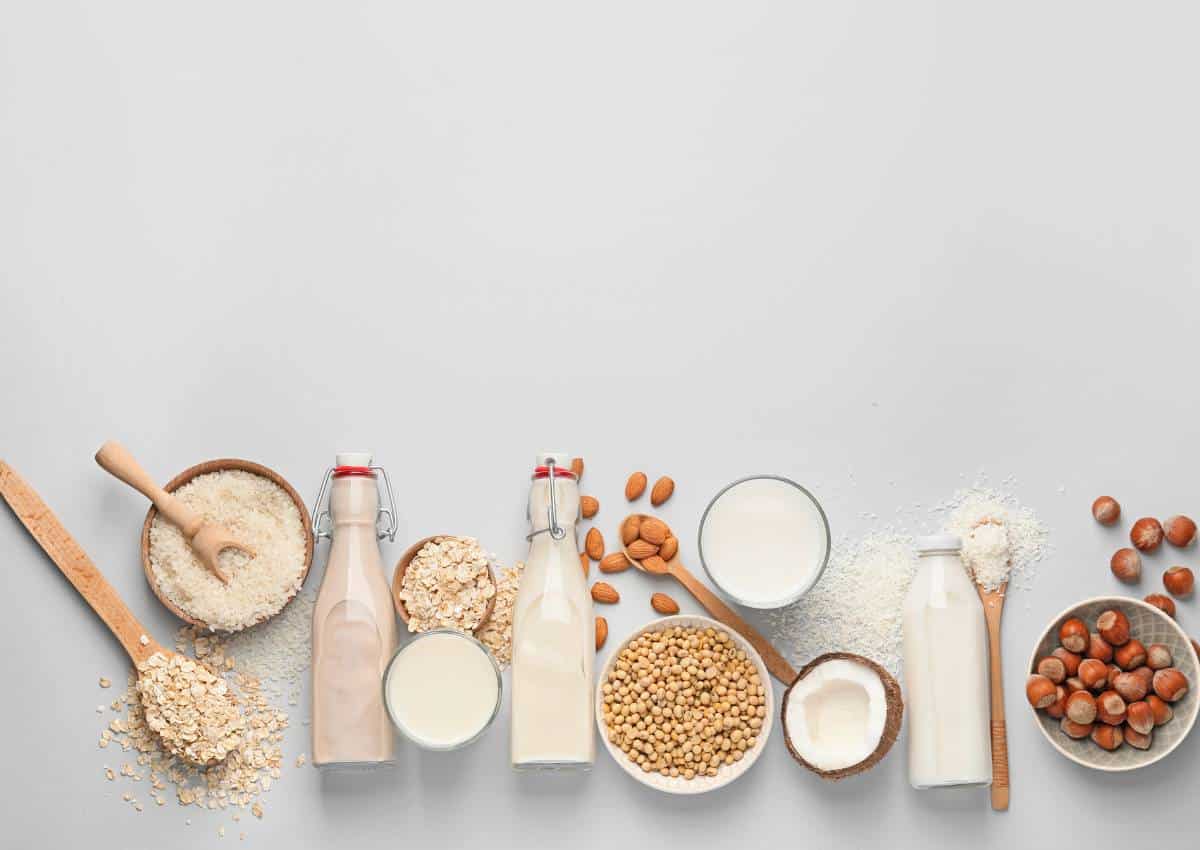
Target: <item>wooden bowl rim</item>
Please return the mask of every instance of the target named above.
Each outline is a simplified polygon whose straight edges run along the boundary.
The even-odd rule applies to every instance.
[[[464,538],[466,535],[446,534],[435,534],[418,540],[406,549],[396,564],[391,585],[391,592],[394,606],[398,616],[406,625],[409,621],[409,615],[400,596],[403,578],[411,561],[426,543],[442,538]],[[490,558],[487,567],[494,590],[480,622],[470,634],[477,635],[489,621],[493,612],[498,591],[498,582]]]
[[[235,458],[223,458],[202,462],[186,469],[170,480],[163,489],[170,493],[201,475],[216,472],[231,470],[245,471],[270,480],[287,492],[299,510],[306,539],[305,559],[299,585],[301,589],[311,568],[314,551],[314,541],[310,517],[303,500],[295,489],[281,476],[273,470],[256,462]],[[158,509],[152,504],[148,510],[143,526],[141,538],[141,549],[144,575],[153,593],[166,608],[180,619],[194,626],[213,631],[206,623],[187,614],[168,598],[158,585],[152,570],[150,558],[150,530]],[[282,612],[299,593],[299,589],[287,599],[273,617]],[[237,631],[243,631],[272,618],[265,617]]]

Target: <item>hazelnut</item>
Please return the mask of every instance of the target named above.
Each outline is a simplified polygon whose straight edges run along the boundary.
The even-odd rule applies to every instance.
[[[1124,723],[1126,715],[1126,702],[1116,691],[1108,690],[1100,694],[1096,699],[1097,713],[1097,719],[1104,723],[1115,726]]]
[[[1114,688],[1116,679],[1123,671],[1116,665],[1111,663],[1107,665],[1106,687],[1110,689]]]
[[[1177,597],[1189,596],[1192,592],[1194,587],[1194,574],[1190,568],[1182,566],[1172,566],[1163,574],[1163,583],[1168,592]]]
[[[1127,725],[1124,730],[1124,741],[1132,747],[1141,750],[1148,750],[1152,743],[1152,733],[1143,733]]]
[[[1070,694],[1064,686],[1060,685],[1056,687],[1056,700],[1045,708],[1045,713],[1050,717],[1054,719],[1060,719],[1065,716],[1066,700]]]
[[[1078,691],[1083,691],[1088,690],[1086,686],[1078,676],[1070,677],[1063,683],[1069,694]]]
[[[1131,671],[1145,664],[1147,659],[1147,652],[1143,644],[1134,638],[1115,650],[1114,657],[1115,663],[1124,670]]]
[[[1052,655],[1063,662],[1068,677],[1075,676],[1077,673],[1079,665],[1082,659],[1080,655],[1072,652],[1062,647],[1058,647],[1053,651]]]
[[[1046,708],[1054,703],[1058,698],[1056,685],[1048,678],[1039,674],[1033,674],[1027,679],[1026,693],[1028,701],[1036,709]]]
[[[1066,716],[1074,722],[1082,725],[1094,722],[1097,715],[1097,705],[1094,697],[1088,691],[1078,691],[1069,696],[1066,703]]]
[[[1092,723],[1084,724],[1077,724],[1068,717],[1063,717],[1060,723],[1060,730],[1069,737],[1075,739],[1080,739],[1087,738],[1092,731],[1093,727]]]
[[[1080,618],[1071,618],[1064,622],[1060,628],[1059,635],[1060,642],[1063,647],[1071,652],[1080,653],[1084,652],[1089,642],[1089,632],[1085,623]]]
[[[1057,685],[1064,681],[1067,677],[1066,667],[1062,660],[1052,656],[1041,658],[1037,665],[1036,672],[1045,677]]]
[[[1196,523],[1187,516],[1176,515],[1167,519],[1163,526],[1166,539],[1173,545],[1179,547],[1185,547],[1191,544],[1195,538],[1197,530]]]
[[[1092,514],[1095,520],[1101,524],[1106,526],[1114,524],[1120,518],[1120,505],[1116,500],[1109,496],[1101,496],[1094,501],[1092,505]]]
[[[1169,616],[1174,618],[1176,614],[1176,607],[1175,603],[1169,596],[1158,593],[1154,593],[1146,596],[1143,601],[1161,610]]]
[[[1078,677],[1086,689],[1097,689],[1107,685],[1108,669],[1104,663],[1096,659],[1084,659],[1079,666]]]
[[[1157,519],[1148,517],[1139,519],[1135,522],[1130,532],[1130,540],[1136,548],[1143,552],[1152,552],[1160,546],[1163,538],[1163,527]]]
[[[1122,727],[1103,724],[1097,724],[1091,731],[1091,740],[1103,749],[1110,751],[1118,749],[1125,742]]]
[[[1108,663],[1113,657],[1113,647],[1098,634],[1094,632],[1090,634],[1089,645],[1086,653],[1087,657]]]
[[[1173,661],[1170,648],[1163,644],[1159,643],[1150,645],[1146,651],[1147,658],[1146,664],[1150,669],[1155,670],[1163,669],[1172,666]]]
[[[1110,609],[1101,613],[1097,621],[1097,629],[1101,637],[1112,646],[1118,647],[1126,643],[1130,638],[1130,623],[1127,617],[1122,611],[1115,609]]]
[[[1154,712],[1146,701],[1136,701],[1128,704],[1126,710],[1126,723],[1130,728],[1144,735],[1149,733],[1155,726]]]
[[[1178,701],[1187,693],[1189,685],[1187,678],[1179,669],[1171,667],[1154,672],[1153,683],[1153,688],[1156,695],[1167,702],[1172,703]]]
[[[1149,686],[1142,677],[1130,672],[1120,672],[1110,686],[1128,703],[1133,703],[1144,699],[1148,692]]]
[[[1165,724],[1173,718],[1173,710],[1169,704],[1161,698],[1155,694],[1149,694],[1145,700],[1146,704],[1150,707],[1153,717],[1155,726],[1160,726]]]
[[[1131,674],[1139,679],[1145,687],[1148,694],[1151,689],[1154,671],[1146,665],[1135,669]]]
[[[1125,583],[1135,583],[1140,579],[1142,568],[1142,561],[1138,552],[1133,549],[1127,547],[1116,550],[1110,561],[1110,568],[1114,576]]]

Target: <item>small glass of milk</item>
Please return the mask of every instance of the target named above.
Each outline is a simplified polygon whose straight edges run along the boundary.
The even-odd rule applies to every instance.
[[[744,606],[760,609],[780,608],[796,601],[816,583],[828,561],[831,537],[826,515],[814,496],[801,485],[780,476],[761,475],[739,479],[718,492],[706,509],[700,523],[699,549],[702,565],[713,582],[730,597]]]
[[[500,670],[490,651],[473,637],[451,629],[438,629],[421,633],[398,650],[387,667],[383,679],[384,702],[393,724],[409,740],[425,749],[445,751],[464,747],[479,738],[497,716],[501,705],[502,679]]]

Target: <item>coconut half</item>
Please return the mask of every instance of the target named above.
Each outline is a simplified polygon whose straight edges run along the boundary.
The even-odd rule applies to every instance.
[[[887,755],[899,734],[903,711],[903,703],[899,685],[885,669],[871,660],[849,653],[829,653],[816,658],[803,668],[784,694],[782,705],[782,725],[788,750],[798,762],[825,779],[838,780],[869,770]]]

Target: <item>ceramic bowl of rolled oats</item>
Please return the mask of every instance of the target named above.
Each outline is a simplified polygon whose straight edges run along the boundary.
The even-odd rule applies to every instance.
[[[485,626],[495,606],[497,585],[492,565],[494,559],[474,538],[454,535],[437,535],[418,540],[403,554],[396,566],[392,583],[392,596],[398,614],[413,634],[437,629],[452,629],[472,635]]]

